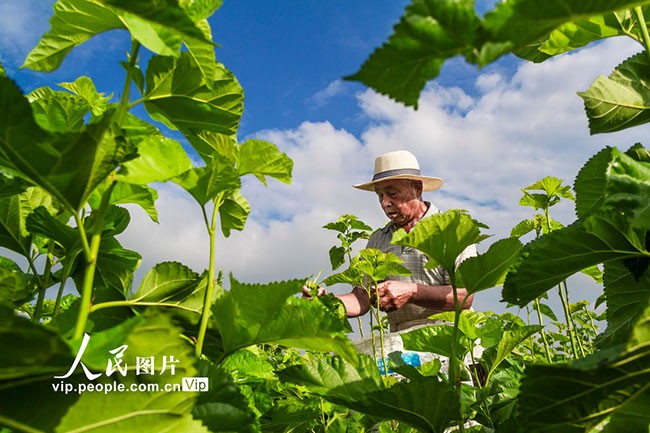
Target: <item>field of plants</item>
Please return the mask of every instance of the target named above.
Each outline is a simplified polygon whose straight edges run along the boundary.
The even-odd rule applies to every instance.
[[[415,367],[385,348],[384,317],[375,309],[371,332],[375,357],[359,353],[348,337],[351,328],[341,303],[330,294],[310,301],[299,296],[303,286],[344,282],[366,286],[404,270],[396,258],[368,248],[355,255],[353,244],[366,238],[371,228],[350,214],[326,225],[340,240],[330,251],[332,269],[342,270],[321,282],[316,278],[258,284],[244,284],[231,275],[227,291],[214,258],[218,234],[244,230],[252,205],[241,193],[242,177],[251,176],[262,182],[291,182],[293,162],[272,143],[256,139],[238,142],[237,133],[243,110],[243,91],[235,76],[216,59],[209,19],[222,0],[58,0],[48,29],[22,66],[42,73],[57,70],[69,52],[98,34],[118,29],[129,31],[132,43],[123,62],[124,84],[117,102],[97,90],[91,77],[83,76],[56,89],[44,87],[25,94],[0,65],[0,245],[22,262],[0,256],[0,432],[448,432],[649,432],[650,410],[650,152],[639,142],[603,148],[586,161],[570,185],[550,175],[524,188],[520,204],[531,208],[530,218],[513,227],[510,237],[493,242],[485,252],[456,266],[455,258],[468,246],[485,240],[484,225],[462,210],[451,210],[425,218],[410,233],[397,232],[392,242],[424,251],[431,265],[445,267],[453,285],[475,293],[490,289],[528,315],[463,310],[461,305],[437,318],[450,323],[427,326],[401,335],[405,350],[433,353],[442,357]],[[349,78],[416,109],[420,93],[447,60],[457,56],[482,67],[509,53],[536,63],[609,37],[633,38],[642,49],[581,93],[591,134],[622,130],[650,122],[650,1],[614,0],[510,0],[479,17],[471,0],[412,0],[387,41]],[[158,263],[135,282],[140,253],[123,248],[117,238],[131,222],[125,204],[139,206],[156,222],[157,185],[173,181],[192,197],[205,220],[205,236],[210,239],[209,268],[198,272],[178,262]],[[567,278],[582,271],[602,284],[601,318],[586,301],[571,299]],[[552,207],[562,200],[575,201],[576,220],[566,227],[552,218]],[[180,132],[203,162],[197,166],[181,143],[162,134],[155,121]],[[152,54],[146,65],[138,61],[145,49]],[[132,114],[143,106],[150,120]],[[531,234],[535,239],[523,245],[519,238]],[[563,311],[550,308],[558,298]]]

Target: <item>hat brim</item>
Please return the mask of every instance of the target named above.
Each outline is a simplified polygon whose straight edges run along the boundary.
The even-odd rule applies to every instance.
[[[403,179],[418,180],[422,182],[423,186],[423,191],[433,191],[441,188],[444,182],[442,178],[435,177],[412,175],[403,174],[405,175],[401,175],[389,176],[373,181],[361,184],[353,185],[353,187],[362,190],[374,192],[376,184],[382,182],[389,180],[399,179]]]

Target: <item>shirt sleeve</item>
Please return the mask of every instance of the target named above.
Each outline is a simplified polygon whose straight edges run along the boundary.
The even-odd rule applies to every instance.
[[[475,243],[465,248],[461,253],[456,259],[455,262],[455,266],[457,267],[466,259],[470,257],[476,256],[478,255]]]

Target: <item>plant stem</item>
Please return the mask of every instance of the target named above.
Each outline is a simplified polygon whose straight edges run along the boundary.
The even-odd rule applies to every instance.
[[[461,390],[459,374],[459,370],[460,366],[456,351],[457,347],[458,331],[460,318],[462,307],[459,303],[457,290],[454,277],[450,274],[451,285],[453,294],[454,306],[454,323],[452,331],[449,365],[449,379],[456,392],[456,397],[460,406],[461,401]],[[462,418],[462,414],[459,413],[459,432],[464,433],[464,424]]]
[[[53,256],[52,252],[54,248],[54,241],[50,240],[48,244],[48,249],[46,261],[42,277],[39,281],[39,291],[33,319],[34,322],[39,322],[42,315],[44,299],[46,290],[49,286],[49,277],[51,272],[53,260]]]
[[[574,357],[576,359],[578,358],[578,354],[575,339],[574,331],[573,331],[568,302],[568,299],[565,298],[564,293],[562,289],[562,282],[558,287],[558,293],[560,297],[562,303],[563,309],[565,316],[565,320],[567,327],[567,333],[568,333]],[[563,287],[566,287],[565,283]]]
[[[73,336],[73,339],[80,339],[85,331],[87,321],[91,306],[94,278],[104,222],[113,189],[116,183],[112,175],[109,185],[103,195],[99,208],[96,213],[95,225],[90,246],[86,254],[86,266],[81,293],[81,304]],[[84,245],[88,244],[83,226],[83,221],[75,211],[77,222]]]
[[[383,327],[381,322],[380,309],[380,300],[379,296],[375,296],[376,298],[376,305],[375,312],[379,330],[380,344],[381,364],[383,368],[383,374],[385,377],[388,376],[388,366],[386,362],[385,346],[384,337],[384,332]],[[373,278],[373,287],[377,288],[377,283]]]
[[[53,316],[56,316],[59,312],[62,296],[66,282],[71,271],[72,266],[74,263],[74,259],[69,257],[68,257],[65,262],[61,276],[61,280],[54,307],[53,312]]]
[[[639,25],[641,29],[643,40],[645,46],[646,52],[650,59],[650,34],[649,34],[643,13],[642,6],[638,6],[634,8],[635,15],[636,14]]]
[[[195,353],[197,357],[201,356],[204,341],[208,326],[211,309],[211,301],[213,296],[215,284],[214,278],[215,274],[216,239],[217,223],[219,210],[223,202],[225,196],[225,192],[221,192],[213,201],[214,205],[212,217],[208,230],[210,239],[209,261],[208,276],[205,294],[197,339],[197,344],[195,349]]]
[[[541,334],[543,340],[546,355],[548,363],[552,363],[552,360],[545,330],[542,327]],[[540,326],[544,327],[543,321],[543,317],[541,311],[540,302],[537,297],[534,302],[535,302],[536,312],[537,310],[538,319]]]
[[[141,44],[136,40],[132,38],[131,51],[129,57],[128,65],[126,69],[126,75],[119,106],[114,115],[114,122],[120,125],[124,116],[128,111],[130,107],[129,105],[130,99],[130,93],[133,77],[133,71],[135,70],[137,63],[137,57]]]

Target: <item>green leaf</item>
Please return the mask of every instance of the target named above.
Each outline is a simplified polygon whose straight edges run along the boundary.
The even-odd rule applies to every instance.
[[[97,359],[104,368],[109,357],[114,357],[107,351],[124,345],[128,346],[123,355],[123,361],[129,369],[125,377],[118,374],[100,380],[116,380],[128,386],[134,383],[159,383],[158,391],[128,392],[120,394],[120,398],[110,399],[101,393],[93,392],[83,393],[62,419],[56,431],[84,430],[89,431],[131,431],[146,425],[147,430],[177,432],[199,432],[204,433],[208,431],[200,422],[193,420],[190,412],[196,398],[196,393],[167,390],[163,388],[165,384],[180,384],[182,377],[193,377],[196,373],[192,347],[181,334],[181,330],[173,325],[170,318],[160,314],[148,313],[141,317],[137,317],[119,327],[92,336],[85,355]],[[155,374],[136,374],[137,357],[153,357]],[[162,363],[165,356],[169,361],[172,355],[175,361],[175,373],[171,373],[170,366],[162,374]]]
[[[650,162],[637,162],[632,158],[624,154],[619,154],[611,166],[611,170],[608,174],[608,192],[605,203],[619,210],[629,212],[631,215],[633,227],[646,230],[650,229]]]
[[[608,13],[608,14],[592,16],[584,20],[580,20],[564,24],[552,31],[544,43],[539,47],[539,51],[550,56],[554,56],[586,46],[592,42],[611,37],[623,35],[625,34],[622,29],[618,18],[619,12]],[[622,22],[627,15],[629,20],[630,11],[621,11],[620,16]]]
[[[0,164],[46,190],[71,210],[78,210],[83,206],[94,189],[123,162],[134,156],[128,142],[117,136],[110,126],[112,112],[107,112],[99,122],[87,126],[83,132],[53,135],[42,130],[33,119],[31,108],[16,85],[11,80],[0,78],[0,113],[7,113],[0,117]]]
[[[580,427],[580,431],[585,431],[609,417],[616,418],[620,416],[631,420],[647,416],[647,407],[637,407],[634,403],[642,394],[646,394],[650,380],[650,310],[646,308],[633,328],[628,341],[609,350],[590,355],[580,361],[567,364],[549,365],[531,365],[526,370],[526,374],[522,382],[518,413],[519,427],[525,431],[564,431],[570,427]]]
[[[151,218],[154,222],[158,222],[158,214],[155,206],[155,202],[158,198],[158,194],[156,190],[145,185],[139,185],[116,181],[109,200],[109,204],[113,205],[128,204],[136,204],[142,208]],[[92,209],[97,209],[100,204],[102,196],[106,189],[105,185],[100,185],[94,192],[89,199],[89,204]]]
[[[572,193],[569,185],[563,185],[564,180],[554,177],[548,176],[524,188],[523,191],[543,191],[551,202],[554,197],[560,197],[574,201],[576,200]]]
[[[134,184],[145,185],[154,182],[164,182],[175,177],[180,175],[193,167],[192,162],[180,143],[175,140],[159,135],[155,135],[144,139],[138,145],[138,157],[124,163],[117,177],[118,180]]]
[[[420,328],[401,334],[405,350],[409,350],[434,353],[449,358],[451,355],[453,326],[444,324],[440,325],[433,325]],[[460,340],[455,343],[457,347],[456,353],[461,354],[466,353],[466,340],[462,334]]]
[[[287,184],[291,182],[291,174],[293,167],[293,162],[285,153],[281,153],[275,145],[265,141],[252,139],[242,143],[239,149],[239,175],[254,174],[266,186],[266,181],[265,176],[269,176]]]
[[[584,218],[590,214],[602,209],[604,201],[607,184],[607,179],[606,174],[617,151],[610,147],[606,147],[588,160],[580,170],[574,183],[574,187],[576,192],[576,211],[578,218]]]
[[[133,2],[129,0],[99,0],[108,5],[138,16],[153,23],[159,24],[184,36],[206,41],[211,43],[211,40],[206,40],[203,32],[196,25],[188,15],[188,12],[180,6],[178,0],[141,0],[137,2]]]
[[[506,278],[502,295],[505,301],[523,306],[573,274],[593,265],[613,260],[647,256],[648,253],[634,233],[630,233],[625,227],[625,222],[616,214],[602,215],[593,215],[583,221],[578,221],[563,229],[554,231],[535,240],[523,247],[519,258],[515,263]]]
[[[233,191],[230,195],[225,198],[219,209],[221,228],[225,237],[229,237],[232,230],[243,230],[251,209],[248,201],[243,197],[239,191]]]
[[[144,104],[151,117],[163,123],[172,129],[178,129],[187,136],[192,135],[199,131],[211,131],[231,136],[236,133],[243,110],[243,91],[233,74],[221,64],[217,64],[214,77],[206,79],[192,57],[187,53],[182,53],[177,59],[171,57],[155,56],[149,62],[146,77],[146,91],[144,97]]]
[[[100,3],[90,0],[58,0],[54,5],[54,13],[50,20],[50,28],[42,37],[35,48],[29,53],[22,67],[26,67],[36,71],[49,72],[56,70],[70,51],[76,46],[85,42],[96,35],[112,29],[124,28],[122,23],[114,12]]]
[[[554,321],[558,321],[557,317],[551,308],[547,305],[540,302],[539,305],[541,313],[550,319]]]
[[[383,384],[376,365],[371,357],[362,355],[357,363],[348,362],[337,356],[312,360],[302,365],[288,368],[279,372],[281,379],[307,386],[310,391],[328,400],[366,414],[383,419],[398,420],[422,431],[442,433],[458,415],[459,408],[452,386],[433,377],[425,377],[407,382],[401,382],[387,389]]]
[[[32,210],[24,205],[25,200],[18,196],[0,197],[0,246],[18,253],[25,257],[29,257],[31,241],[31,237],[25,227],[25,223],[27,216]]]
[[[42,375],[47,375],[49,380],[58,372],[67,368],[74,358],[67,344],[53,331],[33,323],[26,318],[16,316],[12,309],[0,306],[0,342],[3,348],[11,348],[0,360],[0,381]],[[0,409],[0,413],[5,412]]]
[[[165,27],[131,14],[121,14],[120,18],[126,28],[131,34],[133,39],[137,41],[154,53],[166,56],[177,57],[181,51],[182,37],[177,33]]]
[[[650,122],[650,90],[647,83],[650,78],[648,71],[650,64],[647,53],[644,51],[629,58],[619,65],[609,77],[600,76],[595,80],[587,91],[577,93],[583,98],[589,122],[589,126],[591,134],[617,131]]]
[[[203,310],[207,280],[205,275],[200,276],[187,267],[177,262],[164,262],[156,265],[145,274],[136,292],[130,300],[139,305],[147,305],[152,304],[171,309],[174,315],[185,318],[190,323],[197,324]]]
[[[456,260],[465,248],[489,237],[480,233],[480,229],[487,227],[471,218],[465,211],[457,210],[450,210],[424,218],[406,235],[403,230],[397,231],[393,238],[393,243],[400,245],[413,247],[428,255],[429,261],[426,266],[430,268],[442,265],[451,275],[456,271]]]
[[[239,190],[241,183],[237,172],[230,162],[221,158],[216,157],[205,167],[194,168],[173,179],[178,184],[191,194],[199,204],[203,206],[208,202],[216,198],[219,194],[223,194]]]
[[[237,143],[237,138],[235,134],[225,134],[209,131],[184,131],[185,136],[203,160],[208,164],[212,159],[215,153],[236,165],[239,146]]]
[[[537,229],[536,221],[533,219],[528,219],[520,222],[514,227],[512,229],[509,236],[519,238]]]
[[[406,10],[387,42],[373,52],[356,73],[345,78],[349,80],[360,81],[375,90],[407,105],[417,107],[418,97],[426,82],[437,76],[445,60],[472,50],[480,23],[479,19],[475,12],[473,0],[447,1],[413,0]]]
[[[214,321],[223,339],[224,349],[227,354],[254,344],[271,343],[317,351],[332,351],[353,359],[357,353],[345,334],[346,320],[319,302],[311,302],[305,299],[299,299],[291,296],[301,291],[305,280],[296,280],[262,285],[256,284],[243,284],[231,277],[230,290],[217,299],[212,308]]]
[[[329,251],[329,256],[331,264],[333,270],[337,269],[345,263],[345,248],[338,246],[332,246]]]
[[[505,330],[502,335],[500,340],[497,346],[488,348],[483,355],[483,359],[489,360],[488,377],[492,375],[497,369],[500,364],[524,341],[532,335],[540,331],[544,327],[537,325],[529,325],[506,330]]]
[[[101,116],[108,108],[108,103],[112,96],[105,97],[103,93],[98,92],[92,80],[88,77],[83,76],[78,78],[73,82],[59,83],[59,86],[68,90],[74,94],[82,98],[85,102],[94,116]]]
[[[46,87],[33,90],[28,96],[33,112],[34,118],[40,127],[51,132],[78,132],[82,130],[84,126],[84,117],[89,113],[90,108],[84,99],[66,92],[58,92]]]
[[[193,418],[201,421],[212,433],[227,432],[253,433],[259,431],[259,422],[239,388],[231,376],[225,371],[206,361],[200,361],[197,374],[198,377],[207,377],[209,381],[208,391],[200,394],[192,411]]]
[[[464,288],[471,294],[503,284],[506,274],[510,266],[513,262],[522,246],[521,242],[515,238],[507,238],[498,241],[492,244],[486,253],[476,256],[468,258],[461,263],[457,271],[460,275],[460,279]]]
[[[604,280],[605,286],[605,293],[607,300],[607,328],[604,333],[598,336],[598,346],[603,347],[610,347],[628,339],[636,322],[650,304],[650,294],[647,289],[650,285],[650,272],[646,272],[639,278],[635,278],[622,261],[613,261],[605,264]]]

